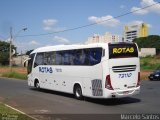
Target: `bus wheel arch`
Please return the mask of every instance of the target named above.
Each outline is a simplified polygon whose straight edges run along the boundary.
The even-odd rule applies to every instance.
[[[79,83],[75,83],[73,88],[73,92],[76,99],[81,100],[83,99],[82,88],[80,84]]]
[[[38,89],[40,89],[40,84],[38,79],[36,78],[34,82],[34,87]]]

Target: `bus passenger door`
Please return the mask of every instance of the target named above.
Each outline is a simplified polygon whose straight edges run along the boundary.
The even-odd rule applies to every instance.
[[[28,85],[30,86],[34,86],[34,83],[33,80],[34,82],[32,74],[33,70],[32,72],[33,66],[33,62],[35,54],[36,53],[32,54],[31,54],[29,59],[28,60],[27,72],[28,76]]]

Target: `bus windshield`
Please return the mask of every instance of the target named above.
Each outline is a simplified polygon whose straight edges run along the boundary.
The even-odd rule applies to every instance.
[[[138,52],[136,44],[132,43],[122,43],[116,44],[117,43],[113,44],[109,44],[109,59],[120,58],[125,58],[134,57],[138,57]]]

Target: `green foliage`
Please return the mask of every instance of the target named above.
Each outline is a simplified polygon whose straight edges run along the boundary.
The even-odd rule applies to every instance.
[[[12,114],[17,114],[19,113],[5,106],[4,104],[0,103],[0,114],[7,114],[5,113]]]
[[[141,67],[140,65],[141,69],[142,70],[155,70],[160,69],[160,63],[159,56],[155,56],[153,57],[147,56],[149,57],[141,58],[140,57],[140,61],[141,65],[140,63]]]
[[[0,104],[0,120],[2,119],[3,120],[33,120],[33,119],[27,116],[16,111],[1,103]]]
[[[9,63],[9,50],[10,44],[8,42],[0,41],[0,65],[5,65]],[[11,48],[16,50],[16,46],[15,48],[13,44],[12,46],[13,47]]]
[[[15,72],[6,72],[8,73],[3,73],[1,76],[3,77],[14,78],[25,80],[27,79],[27,75],[26,74],[22,74]]]
[[[139,48],[154,48],[159,49],[160,47],[160,36],[156,35],[151,35],[147,37],[145,37],[137,38],[132,41],[135,42],[138,44]]]
[[[9,63],[9,52],[0,52],[0,65],[5,65]]]

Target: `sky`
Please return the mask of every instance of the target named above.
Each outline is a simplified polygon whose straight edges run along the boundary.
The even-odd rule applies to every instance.
[[[18,52],[25,52],[29,50],[44,46],[56,45],[63,44],[76,44],[83,43],[87,41],[88,37],[98,34],[103,35],[108,32],[122,36],[124,25],[128,25],[139,24],[143,22],[147,23],[149,28],[149,35],[160,35],[160,3],[146,9],[139,10],[141,7],[145,7],[160,1],[156,0],[0,0],[0,40],[8,41],[10,34],[10,28],[12,27],[13,40],[13,44],[17,47]],[[91,26],[81,28],[68,31],[64,31],[66,30],[92,24],[93,23],[98,23]],[[139,11],[120,17],[116,17],[135,10]],[[23,28],[27,28],[27,30],[23,32]],[[103,22],[100,21],[110,19],[110,20]],[[63,31],[65,32],[58,32]]]

